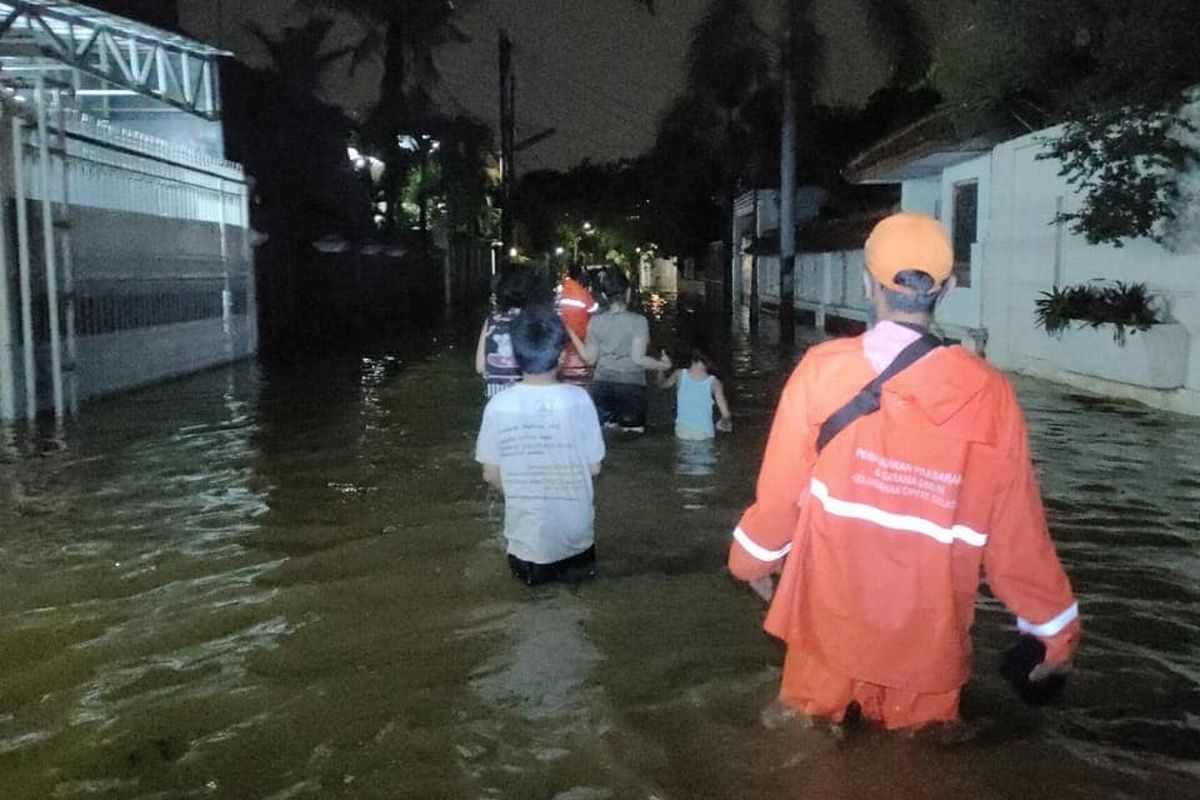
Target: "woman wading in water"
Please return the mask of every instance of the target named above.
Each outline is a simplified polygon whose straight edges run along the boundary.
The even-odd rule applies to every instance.
[[[602,425],[633,432],[644,433],[647,405],[646,370],[669,370],[673,364],[664,352],[660,358],[651,358],[646,353],[649,341],[649,325],[645,316],[629,310],[630,282],[619,269],[610,265],[605,268],[596,286],[603,311],[591,319],[587,329],[585,341],[568,328],[568,332],[574,346],[587,363],[596,365],[591,391]]]

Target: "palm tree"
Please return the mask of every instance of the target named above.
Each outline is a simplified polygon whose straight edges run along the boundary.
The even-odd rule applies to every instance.
[[[298,97],[316,97],[327,69],[335,62],[353,53],[355,48],[349,46],[323,51],[323,45],[334,24],[333,20],[327,17],[313,17],[300,27],[286,27],[279,38],[272,38],[255,24],[247,24],[247,29],[262,43],[271,59],[273,72],[280,77],[289,96]]]
[[[794,332],[794,280],[795,244],[793,218],[796,175],[797,115],[813,108],[815,90],[824,67],[822,40],[811,18],[812,0],[785,0],[787,8],[781,45],[782,59],[783,105],[780,159],[780,303],[781,340],[791,342]],[[928,34],[920,17],[907,0],[865,0],[871,30],[880,45],[891,52],[891,73],[888,86],[908,88],[924,77],[930,67],[931,55]]]
[[[706,149],[720,171],[719,193],[722,212],[727,220],[731,215],[738,181],[750,159],[747,144],[751,131],[744,118],[746,110],[769,85],[770,65],[765,36],[756,24],[748,0],[712,0],[705,15],[694,29],[687,55],[687,93],[667,114],[660,129],[660,139],[692,135],[696,149]],[[722,236],[723,263],[727,266],[722,272],[726,298],[732,293],[732,237],[726,229]]]
[[[466,42],[468,37],[453,23],[458,10],[450,0],[297,0],[304,8],[347,13],[359,20],[367,31],[355,49],[353,67],[359,66],[365,61],[377,58],[383,63],[378,106],[375,115],[389,132],[398,132],[409,122],[408,115],[414,104],[420,106],[427,97],[427,89],[438,77],[433,53],[439,46],[452,42]]]
[[[434,54],[438,47],[451,42],[464,42],[468,39],[453,21],[460,10],[449,0],[295,0],[303,8],[346,13],[358,20],[367,32],[354,48],[351,70],[368,61],[379,58],[383,65],[378,102],[363,130],[364,141],[370,143],[387,166],[384,178],[384,190],[389,200],[389,225],[395,228],[398,222],[398,198],[402,194],[406,172],[413,159],[399,147],[399,134],[420,130],[435,114],[429,90],[438,78]]]
[[[368,225],[368,198],[352,174],[345,150],[352,122],[316,96],[325,71],[331,64],[349,55],[348,48],[325,49],[325,39],[334,21],[321,17],[308,20],[303,26],[285,28],[276,39],[253,26],[247,29],[263,43],[273,63],[267,68],[253,69],[234,61],[224,72],[228,148],[256,179],[261,212],[273,236],[306,235],[315,229],[334,229],[348,235]],[[302,152],[305,169],[296,170],[296,158]]]

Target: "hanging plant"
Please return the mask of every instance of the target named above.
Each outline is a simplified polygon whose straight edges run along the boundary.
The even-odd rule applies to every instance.
[[[1049,292],[1040,292],[1041,296],[1035,303],[1035,317],[1038,325],[1051,335],[1060,335],[1074,320],[1092,327],[1108,324],[1112,325],[1114,341],[1123,346],[1128,336],[1163,322],[1155,297],[1143,283],[1106,282],[1094,281],[1089,283],[1065,287],[1055,287]]]

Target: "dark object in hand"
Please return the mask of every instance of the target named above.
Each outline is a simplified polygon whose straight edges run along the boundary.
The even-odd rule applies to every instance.
[[[1025,703],[1032,706],[1046,705],[1057,699],[1065,686],[1065,675],[1055,674],[1035,682],[1029,679],[1030,672],[1044,660],[1046,651],[1043,643],[1032,635],[1021,635],[1015,645],[1003,653],[1000,668],[1000,674],[1013,685],[1018,694]]]

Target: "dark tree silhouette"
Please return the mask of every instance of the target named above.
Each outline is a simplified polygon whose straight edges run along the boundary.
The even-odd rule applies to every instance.
[[[87,0],[86,5],[154,26],[173,31],[178,30],[178,15],[177,0]]]

